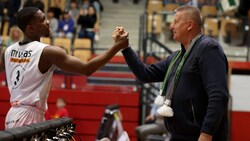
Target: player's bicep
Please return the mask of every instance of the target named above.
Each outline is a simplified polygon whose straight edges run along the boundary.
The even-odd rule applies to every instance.
[[[83,68],[87,65],[85,63],[81,62],[81,60],[75,57],[70,55],[66,55],[64,59],[63,58],[62,62],[59,63],[58,67],[64,71],[68,72],[77,73],[83,73],[83,70],[86,70]]]
[[[80,61],[81,60],[73,56],[69,55],[67,55],[65,51],[62,49],[58,47],[48,47],[44,53],[46,53],[46,60],[50,62],[50,64],[54,64],[55,65],[59,68],[64,71],[76,73],[80,73],[85,65],[84,63]]]

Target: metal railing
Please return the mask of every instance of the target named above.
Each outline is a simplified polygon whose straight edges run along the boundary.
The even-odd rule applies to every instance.
[[[15,128],[8,129],[1,131],[0,132],[0,140],[3,141],[30,141],[45,140],[56,141],[61,139],[62,140],[69,140],[74,139],[72,135],[76,134],[75,129],[75,124],[73,124],[73,119],[69,118],[57,118],[59,119],[54,119],[36,123],[19,127]],[[81,140],[79,136],[78,136],[80,140]]]

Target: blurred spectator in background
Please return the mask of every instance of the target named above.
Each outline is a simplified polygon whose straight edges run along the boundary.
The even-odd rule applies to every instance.
[[[77,3],[77,0],[65,0],[65,9],[63,10],[68,11],[69,11],[70,7],[70,3],[73,1],[76,1]]]
[[[75,0],[71,0],[69,9],[69,13],[73,19],[74,21],[74,23],[77,23],[77,18],[78,20],[80,10],[79,9],[78,4]],[[77,24],[75,24],[75,26],[76,27]]]
[[[54,115],[54,118],[58,118],[67,117],[69,116],[68,110],[66,108],[66,101],[62,98],[58,98],[56,103],[57,109]]]
[[[177,0],[175,1],[181,5],[191,5],[192,1],[193,0]]]
[[[8,47],[13,44],[23,39],[23,34],[21,30],[16,26],[12,26],[10,29],[10,31],[9,38],[8,38],[6,43],[6,47]]]
[[[14,25],[16,25],[16,20],[17,14],[21,4],[21,0],[9,0],[8,7],[9,24],[9,29]]]
[[[163,117],[158,114],[156,110],[158,109],[157,105],[153,104],[152,108],[151,109],[150,114],[147,116],[145,120],[145,124],[139,125],[141,126],[136,127],[135,132],[136,130],[136,135],[139,140],[140,141],[146,141],[147,137],[150,135],[162,135],[168,133],[164,124],[164,122]],[[169,134],[168,137],[170,136]]]
[[[198,0],[198,8],[201,9],[203,5],[209,5],[216,6],[216,8],[219,8],[220,2],[220,0]]]
[[[97,16],[100,20],[101,17],[101,13],[103,10],[103,6],[101,2],[99,1],[101,0],[90,0],[89,3],[89,4],[94,6]]]
[[[58,35],[56,36],[60,37],[64,37],[68,38],[73,39],[74,31],[74,24],[75,24],[73,19],[71,17],[67,11],[63,12],[63,17],[59,22],[58,33],[57,31]]]
[[[240,0],[240,2],[236,13],[236,17],[240,18],[242,21],[243,34],[243,38],[241,42],[238,46],[246,46],[249,38],[248,35],[249,37],[248,33],[249,29],[249,21],[250,19],[248,17],[248,12],[250,9],[250,0]]]
[[[165,6],[167,4],[176,3],[176,0],[163,0],[163,6]]]
[[[77,23],[80,27],[80,32],[79,30],[78,37],[81,38],[87,38],[91,39],[91,47],[93,50],[94,38],[95,34],[95,30],[94,27],[97,20],[97,16],[95,10],[95,8],[91,5],[87,8],[89,9],[85,9],[81,8],[79,17],[77,21]]]
[[[62,15],[62,11],[63,11],[65,10],[61,8],[61,7],[63,0],[50,0],[49,5],[50,5],[50,9],[53,9],[55,18],[57,18],[59,21],[61,17],[60,16]]]
[[[54,10],[52,9],[48,9],[47,13],[47,17],[50,23],[50,36],[52,39],[52,40],[57,36],[57,32],[59,24],[59,23],[58,19],[54,17]]]
[[[0,27],[2,30],[2,25],[4,24],[2,24],[4,17],[4,10],[5,2],[2,0],[0,0]],[[1,33],[2,33],[2,32],[1,31]]]
[[[80,8],[87,9],[89,6],[90,5],[89,0],[82,0],[80,4]]]
[[[8,9],[9,9],[8,5],[9,1],[7,0],[0,0],[0,32],[2,36],[3,34],[4,28],[4,24],[10,21],[7,20],[9,20],[9,16]],[[9,31],[9,27],[7,30],[7,34]],[[5,31],[4,35],[6,33]]]

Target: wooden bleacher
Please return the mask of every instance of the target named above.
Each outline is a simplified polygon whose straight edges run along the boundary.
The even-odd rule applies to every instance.
[[[50,45],[52,45],[52,42],[50,37],[42,37],[40,41],[43,43]]]
[[[149,0],[147,4],[147,11],[149,14],[153,14],[153,12],[161,12],[163,9],[163,5],[161,0]]]
[[[53,45],[65,48],[67,51],[67,53],[71,55],[72,53],[72,47],[71,49],[72,43],[70,42],[72,42],[70,38],[66,38],[57,37],[53,39],[55,40],[54,41]]]
[[[204,34],[214,38],[218,38],[219,34],[219,20],[217,18],[207,17],[204,19],[204,24],[203,26],[204,30]]]
[[[201,8],[201,13],[203,17],[217,17],[218,15],[218,11],[216,7],[217,6],[211,5],[203,5]]]
[[[162,31],[162,22],[163,24],[162,16],[160,15],[154,15],[150,14],[149,16],[148,14],[148,23],[147,32],[149,33],[160,34]]]
[[[86,62],[88,61],[91,56],[91,40],[88,38],[76,38],[74,39],[73,48],[73,55],[81,60],[81,61]]]

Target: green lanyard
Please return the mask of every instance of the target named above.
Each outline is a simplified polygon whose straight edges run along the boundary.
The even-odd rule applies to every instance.
[[[167,99],[171,99],[175,89],[178,83],[180,75],[181,70],[183,67],[185,62],[190,54],[195,43],[201,36],[202,34],[200,33],[192,40],[190,44],[190,48],[186,51],[184,55],[181,54],[183,54],[181,50],[178,51],[176,55],[175,55],[171,61],[166,74],[160,91],[160,95],[165,96],[167,90],[166,83],[169,78],[171,72],[173,71],[174,65],[180,57],[182,57],[180,62],[177,68],[172,81],[168,81],[170,82],[170,86],[168,92]],[[173,81],[175,82],[172,82]]]
[[[177,54],[173,57],[172,61],[171,61],[166,74],[161,88],[160,91],[160,95],[165,94],[166,94],[166,87],[167,89],[166,85],[166,81],[168,80],[170,73],[170,71],[171,73],[174,67],[174,65],[179,58],[180,58],[181,54],[181,50],[178,50]]]

